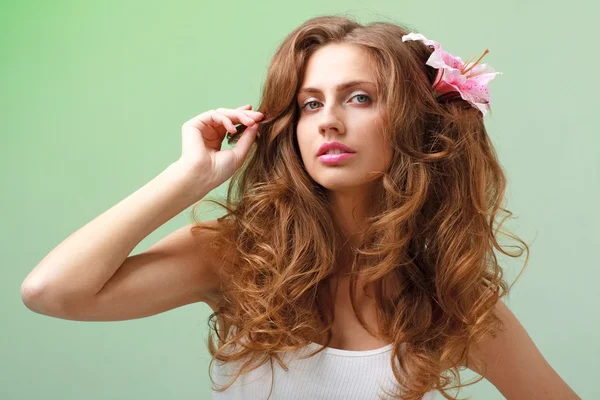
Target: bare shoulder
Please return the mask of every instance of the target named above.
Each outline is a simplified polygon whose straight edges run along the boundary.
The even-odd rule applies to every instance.
[[[580,398],[558,374],[544,357],[524,327],[507,305],[499,300],[495,306],[495,312],[502,323],[502,328],[493,336],[489,335],[478,343],[469,362],[469,368],[485,378],[495,386],[506,399],[514,399],[575,400]]]

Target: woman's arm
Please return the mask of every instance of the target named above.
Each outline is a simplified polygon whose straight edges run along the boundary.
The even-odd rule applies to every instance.
[[[171,164],[157,176],[141,188],[73,233],[43,258],[22,283],[21,290],[22,299],[29,308],[44,313],[58,313],[62,311],[65,302],[84,301],[96,295],[124,263],[130,253],[140,241],[163,224],[199,200],[213,188],[205,185],[183,166],[176,162]]]
[[[581,399],[556,372],[545,359],[536,346],[531,338],[516,317],[502,301],[498,301],[495,311],[504,324],[504,329],[498,333],[496,338],[489,338],[481,342],[474,350],[470,351],[469,363],[467,367],[487,379],[509,400],[577,400]],[[479,367],[481,361],[487,364],[487,371],[483,371]]]

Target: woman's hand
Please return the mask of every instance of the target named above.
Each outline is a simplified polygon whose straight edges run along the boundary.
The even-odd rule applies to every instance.
[[[235,171],[242,165],[245,158],[255,140],[260,120],[264,118],[264,114],[260,112],[251,110],[252,105],[247,105],[234,109],[221,108],[207,111],[185,122],[182,127],[182,154],[177,163],[211,187],[216,188],[232,176]],[[221,150],[222,142],[228,130],[231,134],[237,132],[235,125],[239,123],[247,126],[247,127],[232,149]]]

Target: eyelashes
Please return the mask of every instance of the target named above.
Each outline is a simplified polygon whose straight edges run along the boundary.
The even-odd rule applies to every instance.
[[[363,102],[359,102],[359,104],[367,104],[371,102],[372,100],[370,96],[366,94],[357,94],[353,96],[352,95],[351,99],[358,97],[364,97],[368,99],[368,100]],[[322,104],[318,101],[316,100],[312,100],[303,104],[301,107],[302,110],[315,110],[315,108],[307,108],[308,105],[313,103],[317,103]]]

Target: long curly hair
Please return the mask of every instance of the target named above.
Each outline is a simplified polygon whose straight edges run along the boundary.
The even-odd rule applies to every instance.
[[[400,392],[385,394],[408,400],[421,399],[425,393],[435,388],[447,399],[455,399],[446,390],[468,386],[460,383],[459,367],[465,366],[471,345],[502,328],[493,306],[510,290],[493,249],[511,257],[520,257],[530,247],[518,237],[499,229],[512,212],[503,207],[506,178],[484,124],[481,112],[460,98],[438,97],[432,88],[437,70],[425,64],[433,49],[418,41],[402,42],[401,37],[411,31],[398,23],[374,22],[364,25],[346,16],[327,15],[309,19],[284,38],[270,62],[258,110],[265,114],[254,145],[242,165],[231,178],[225,203],[205,198],[193,207],[194,230],[209,229],[217,233],[213,246],[223,254],[218,308],[209,316],[211,367],[214,361],[226,362],[246,360],[232,381],[217,391],[227,390],[240,375],[274,360],[287,370],[279,354],[305,347],[312,338],[326,338],[325,347],[332,342],[333,304],[329,283],[336,277],[336,261],[344,244],[338,235],[325,189],[310,177],[303,165],[295,133],[300,110],[295,101],[309,56],[328,43],[350,43],[368,51],[377,79],[377,95],[385,105],[385,131],[394,152],[390,167],[381,174],[360,245],[351,247],[352,263],[349,275],[351,304],[358,319],[368,332],[393,344],[391,365]],[[356,306],[356,288],[360,279],[364,293],[368,285],[375,288],[372,296],[377,304],[378,332],[368,327]],[[227,211],[211,228],[195,218],[196,208],[203,202],[214,202]],[[501,231],[524,245],[514,255],[503,249],[496,238]],[[236,141],[240,133],[228,138],[230,144]],[[499,223],[495,221],[500,213],[507,214]]]

